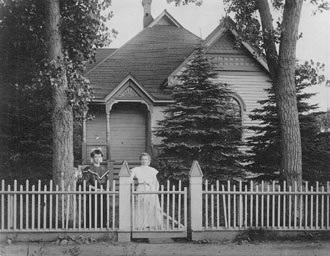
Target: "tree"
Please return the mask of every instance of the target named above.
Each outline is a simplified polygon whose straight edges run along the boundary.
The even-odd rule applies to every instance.
[[[302,156],[303,178],[310,181],[321,180],[328,175],[327,168],[327,164],[330,160],[330,152],[322,147],[325,145],[320,138],[320,126],[317,121],[324,113],[314,111],[319,107],[315,104],[309,104],[307,100],[316,94],[312,93],[306,93],[304,90],[308,87],[324,82],[324,76],[318,74],[323,67],[323,65],[306,62],[305,63],[297,65],[295,77],[297,90],[297,96],[299,116],[300,128],[302,140]],[[276,109],[274,90],[271,88],[266,90],[268,94],[268,98],[258,102],[263,106],[252,111],[251,119],[259,121],[261,125],[256,125],[248,128],[255,132],[255,135],[249,138],[247,144],[250,148],[250,153],[248,169],[253,172],[259,175],[257,179],[264,180],[282,180],[280,169],[281,150],[280,149],[280,135],[278,115]]]
[[[46,85],[41,83],[37,86],[33,80],[39,69],[38,65],[44,57],[44,45],[42,40],[38,40],[42,37],[42,24],[40,21],[43,7],[42,2],[37,6],[35,0],[29,1],[3,1],[0,5],[1,15],[0,38],[0,61],[1,109],[0,113],[1,117],[0,123],[1,125],[0,169],[5,171],[2,177],[8,179],[16,179],[20,180],[29,179],[43,179],[51,177],[51,162],[52,158],[50,114],[51,113],[50,96],[50,89]]]
[[[31,56],[33,69],[25,70],[29,77],[24,83],[35,87],[45,86],[52,91],[51,103],[53,142],[53,178],[57,184],[63,177],[67,185],[72,183],[73,169],[72,135],[73,125],[73,117],[80,119],[87,110],[87,104],[93,97],[88,81],[83,75],[86,62],[93,61],[96,49],[109,43],[109,32],[104,23],[111,18],[112,13],[106,10],[111,5],[111,0],[92,0],[66,1],[62,0],[52,1],[33,0],[23,1],[13,1],[5,0],[0,5],[4,13],[1,25],[9,34],[10,21],[14,19],[18,28],[22,28],[23,33],[19,35],[26,37],[29,32],[30,38],[30,47],[23,47],[20,56]],[[16,80],[12,78],[17,74],[10,74],[13,70],[11,65],[6,66],[9,75],[3,79],[10,85]],[[32,47],[37,54],[35,58],[32,53]],[[18,88],[23,86],[23,82],[19,81]],[[8,60],[13,55],[6,55]]]
[[[241,39],[248,42],[254,47],[259,50],[259,54],[265,54],[266,59],[273,84],[275,95],[275,99],[280,123],[281,139],[281,150],[282,154],[281,165],[281,171],[288,185],[293,185],[295,181],[301,184],[302,178],[302,162],[301,143],[296,95],[295,80],[296,44],[299,37],[298,32],[301,11],[303,0],[289,0],[285,1],[273,0],[272,5],[275,9],[281,12],[281,19],[275,24],[279,25],[275,28],[270,6],[268,0],[254,0],[250,1],[232,0],[225,0],[227,7],[227,13],[234,13],[236,22],[235,28],[242,37]],[[172,0],[178,4],[191,2],[199,4],[203,1],[197,0]],[[319,1],[310,1],[313,3],[320,3],[319,8],[324,9],[329,6],[321,0]]]
[[[166,115],[165,119],[159,122],[159,129],[154,133],[158,136],[162,138],[162,152],[160,156],[164,165],[164,177],[176,180],[187,180],[189,170],[194,159],[199,161],[204,174],[204,178],[208,179],[212,181],[217,179],[226,180],[242,176],[242,169],[239,163],[240,152],[237,147],[240,145],[241,131],[240,119],[234,114],[231,92],[227,84],[213,82],[212,79],[215,78],[216,74],[204,53],[204,49],[200,41],[195,49],[194,55],[184,71],[177,78],[177,83],[170,86],[171,94],[175,103],[168,106],[164,112]]]

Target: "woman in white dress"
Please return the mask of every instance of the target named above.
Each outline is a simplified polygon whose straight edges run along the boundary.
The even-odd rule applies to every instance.
[[[134,217],[133,224],[134,228],[139,230],[148,229],[160,229],[161,225],[162,216],[159,201],[158,194],[137,194],[134,201]],[[131,182],[135,178],[137,179],[138,183],[136,190],[137,192],[152,191],[158,191],[159,187],[159,184],[156,176],[158,172],[156,169],[149,166],[151,159],[150,155],[147,153],[142,153],[140,157],[141,166],[133,168],[131,171]]]

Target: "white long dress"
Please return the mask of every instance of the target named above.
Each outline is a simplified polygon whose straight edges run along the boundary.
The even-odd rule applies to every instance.
[[[158,194],[137,194],[134,201],[134,211],[133,224],[134,228],[139,230],[148,229],[160,229],[161,225],[162,217],[161,210],[159,202]],[[147,166],[139,166],[141,167],[136,167],[131,170],[131,182],[135,177],[138,181],[138,185],[136,189],[137,192],[150,191],[158,191],[159,187],[159,184],[156,176],[158,172],[157,170],[151,167]]]

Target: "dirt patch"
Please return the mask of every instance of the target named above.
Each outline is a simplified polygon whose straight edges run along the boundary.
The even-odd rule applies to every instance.
[[[286,242],[277,242],[251,243],[242,244],[232,243],[208,243],[204,244],[188,242],[184,243],[179,242],[155,244],[143,243],[116,243],[100,242],[87,245],[86,244],[78,245],[58,245],[55,243],[20,243],[8,245],[0,245],[0,256],[60,256],[123,256],[169,256],[173,255],[206,256],[210,255],[229,256],[248,256],[246,255],[256,256],[328,256],[330,249],[330,243],[326,241],[300,242]]]

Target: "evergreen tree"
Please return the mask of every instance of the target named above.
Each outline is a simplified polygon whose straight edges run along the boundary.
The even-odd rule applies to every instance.
[[[306,62],[297,66],[295,76],[296,85],[301,137],[302,143],[303,177],[306,180],[316,180],[327,173],[326,169],[328,168],[325,163],[330,161],[330,152],[326,149],[324,136],[320,136],[320,129],[317,120],[322,114],[321,112],[313,112],[318,108],[317,104],[311,104],[307,101],[316,93],[306,93],[303,89],[318,84],[324,81],[324,77],[319,75],[319,71],[322,67],[322,65]],[[250,163],[247,168],[252,172],[257,174],[260,180],[282,180],[281,164],[280,135],[279,123],[275,101],[274,88],[266,89],[269,98],[258,102],[263,106],[252,111],[251,119],[259,121],[261,125],[248,127],[255,132],[255,135],[249,138],[247,144],[252,148],[249,152],[251,155],[247,158]]]
[[[216,75],[210,63],[204,53],[205,51],[200,41],[196,47],[193,57],[185,69],[177,78],[177,83],[170,87],[173,98],[175,102],[164,111],[166,118],[159,122],[159,129],[155,132],[156,136],[162,137],[162,153],[160,154],[162,174],[166,178],[176,180],[187,180],[188,173],[192,164],[193,160],[198,160],[204,174],[204,178],[211,180],[219,179],[226,180],[242,176],[241,166],[239,162],[240,153],[238,149],[241,139],[241,124],[239,119],[233,110],[233,100],[231,96],[231,91],[227,84],[212,82]]]

